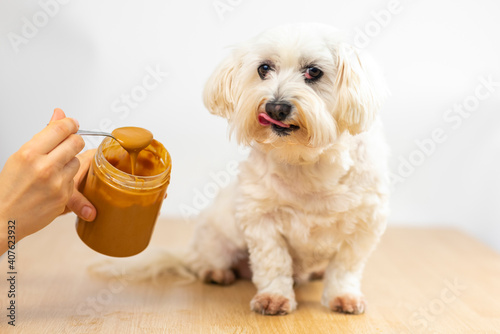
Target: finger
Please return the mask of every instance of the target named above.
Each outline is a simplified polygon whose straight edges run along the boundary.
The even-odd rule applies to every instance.
[[[79,127],[78,121],[70,118],[64,118],[59,120],[55,120],[51,122],[41,131],[34,136],[32,140],[29,141],[29,146],[35,151],[41,154],[45,154],[50,152],[58,145],[68,137],[72,134],[76,133]]]
[[[49,123],[53,121],[59,120],[65,118],[66,118],[66,116],[64,112],[59,108],[55,108],[54,111],[50,121],[49,122]]]
[[[74,191],[67,205],[68,209],[72,211],[85,221],[93,221],[96,216],[96,209],[79,191],[75,190]]]
[[[71,197],[76,190],[74,188],[74,180],[70,180],[68,184],[68,195],[70,199]]]
[[[80,162],[80,166],[79,170],[74,178],[76,187],[78,187],[86,175],[89,169],[96,151],[96,149],[91,149],[93,150],[88,150],[81,154],[77,155],[77,159],[78,158]]]
[[[80,167],[80,163],[78,159],[75,157],[69,161],[63,168],[62,172],[63,176],[64,179],[72,182],[72,184],[74,184],[74,178],[78,171]]]
[[[55,148],[48,154],[50,160],[54,163],[59,163],[63,165],[67,164],[70,161],[84,148],[85,144],[84,140],[78,135],[71,135]]]

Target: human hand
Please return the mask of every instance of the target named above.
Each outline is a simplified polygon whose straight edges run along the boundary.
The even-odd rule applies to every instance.
[[[89,168],[91,164],[96,151],[96,149],[91,149],[93,150],[88,150],[83,153],[76,156],[80,162],[80,167],[78,171],[73,180],[74,182],[74,187],[72,195],[68,202],[64,212],[65,213],[72,211],[78,215],[81,219],[88,221],[93,221],[96,216],[96,210],[92,204],[88,201],[78,189],[81,183],[87,174]]]
[[[43,228],[63,212],[74,191],[74,178],[80,167],[80,160],[74,156],[83,149],[85,144],[81,136],[75,134],[79,126],[77,121],[66,117],[62,109],[56,109],[48,125],[10,157],[0,173],[0,220],[0,254],[7,250],[4,246],[2,236],[6,234],[8,220],[16,220],[16,237],[17,241]]]

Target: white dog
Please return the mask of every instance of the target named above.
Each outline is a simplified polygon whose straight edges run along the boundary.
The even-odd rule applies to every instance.
[[[364,264],[385,230],[388,204],[387,148],[377,114],[386,89],[372,66],[363,60],[356,50],[343,41],[339,32],[331,27],[317,24],[300,24],[280,27],[266,32],[234,49],[230,56],[217,68],[206,84],[204,98],[205,106],[214,114],[227,118],[231,132],[239,142],[252,148],[248,160],[240,164],[240,173],[236,182],[219,194],[212,206],[198,217],[198,225],[187,256],[179,262],[171,257],[149,257],[148,268],[134,268],[142,276],[147,272],[185,266],[206,282],[229,284],[235,280],[233,269],[249,258],[253,281],[258,290],[251,302],[252,311],[270,315],[291,313],[296,307],[293,285],[325,274],[322,304],[335,311],[355,314],[364,313],[365,303],[360,287]]]
[[[199,217],[199,223],[189,254],[189,268],[206,281],[229,285],[235,278],[232,269],[242,258],[249,257],[253,281],[258,290],[251,302],[252,310],[264,314],[286,314],[295,310],[294,282],[302,282],[324,272],[325,276],[322,304],[335,311],[357,314],[365,311],[365,303],[360,287],[364,264],[385,230],[388,205],[387,148],[377,115],[385,88],[379,77],[352,47],[345,43],[337,30],[321,24],[301,24],[279,27],[264,33],[234,49],[230,56],[218,67],[207,82],[204,93],[204,102],[209,111],[228,120],[230,131],[240,144],[249,145],[252,149],[247,161],[240,164],[240,173],[236,182],[219,194],[213,205]]]

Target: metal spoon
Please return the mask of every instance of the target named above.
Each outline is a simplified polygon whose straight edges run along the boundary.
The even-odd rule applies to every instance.
[[[99,136],[107,136],[112,138],[116,140],[116,138],[110,133],[96,131],[84,130],[78,130],[76,134],[81,135]]]

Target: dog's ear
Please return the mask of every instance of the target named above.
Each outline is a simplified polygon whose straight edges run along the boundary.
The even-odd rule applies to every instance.
[[[381,77],[376,71],[376,66],[369,58],[363,57],[352,47],[346,44],[340,44],[334,53],[337,59],[337,74],[334,86],[334,92],[336,99],[336,103],[334,111],[340,133],[347,130],[354,135],[367,130],[370,126],[377,115],[382,101],[387,94],[385,86]]]
[[[239,67],[236,61],[236,58],[234,52],[219,65],[206,82],[203,94],[203,100],[206,108],[213,114],[230,119],[233,112],[235,103],[234,96],[235,75],[238,68]]]

